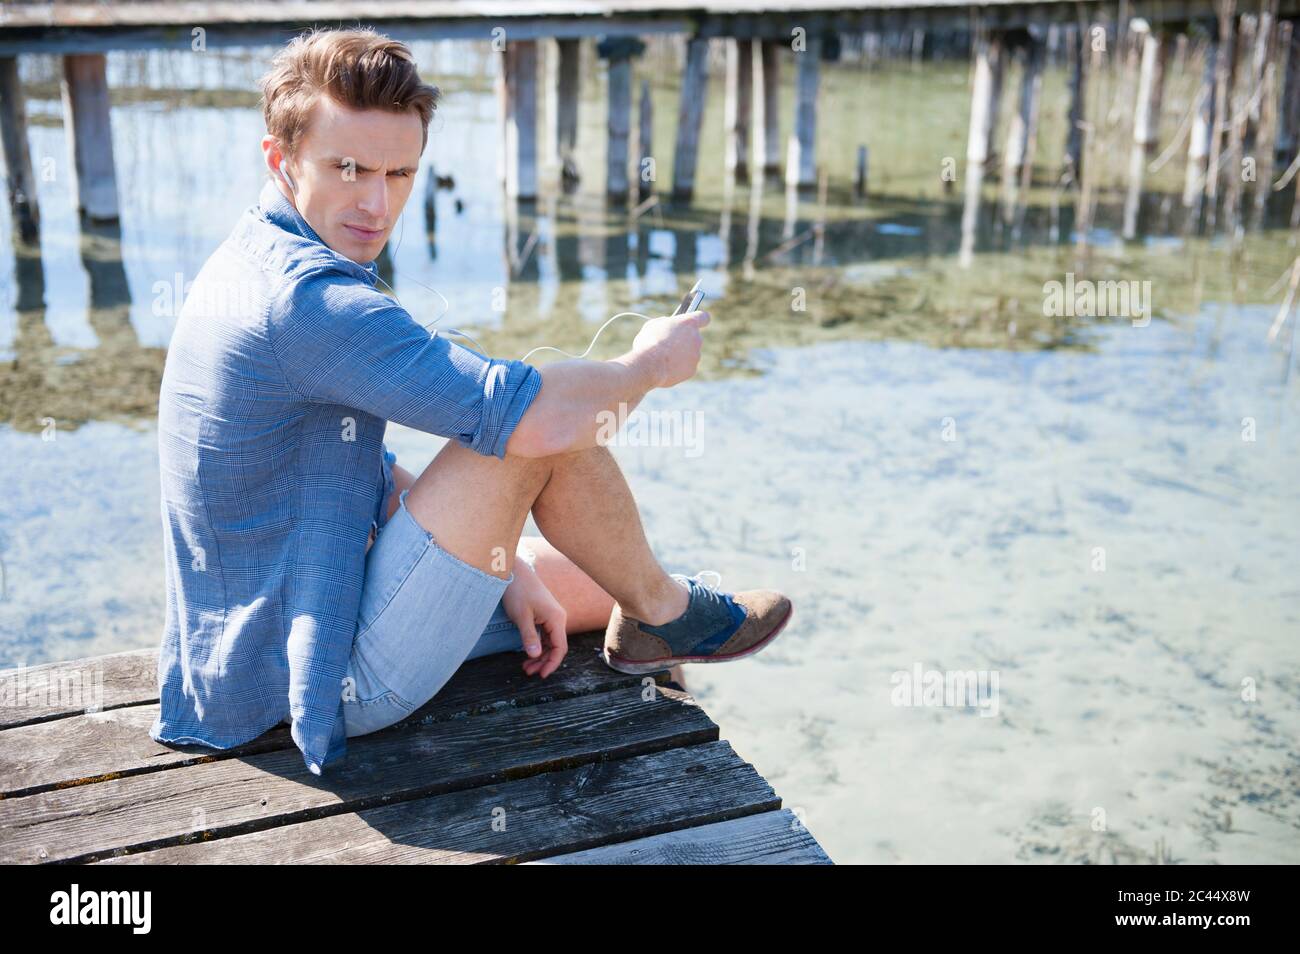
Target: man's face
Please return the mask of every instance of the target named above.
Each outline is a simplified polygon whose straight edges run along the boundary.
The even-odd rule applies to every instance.
[[[361,265],[374,260],[383,248],[411,192],[422,149],[422,125],[416,112],[397,113],[379,109],[355,110],[322,95],[314,105],[306,134],[285,167],[298,190],[294,193],[278,178],[280,189],[327,246]],[[269,135],[261,142],[269,164],[274,167],[281,159],[278,141]]]

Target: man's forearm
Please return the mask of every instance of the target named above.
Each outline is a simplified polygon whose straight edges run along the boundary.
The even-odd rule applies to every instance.
[[[539,370],[542,376],[542,387],[507,442],[506,453],[527,457],[539,457],[588,448],[596,445],[598,436],[610,421],[632,411],[648,391],[657,385],[659,373],[653,351],[633,352],[605,361],[574,359],[549,364]]]

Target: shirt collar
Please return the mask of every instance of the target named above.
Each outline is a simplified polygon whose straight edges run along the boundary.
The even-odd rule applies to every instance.
[[[364,264],[359,263],[326,246],[316,232],[280,190],[274,180],[268,180],[264,185],[259,197],[259,208],[264,219],[268,222],[284,230],[298,235],[310,241],[321,245],[340,260],[363,270],[373,279],[378,277],[378,268],[375,260]]]

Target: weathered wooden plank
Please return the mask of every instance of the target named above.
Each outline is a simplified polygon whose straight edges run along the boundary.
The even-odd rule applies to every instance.
[[[105,711],[125,706],[158,701],[157,670],[158,650],[153,648],[0,671],[0,730],[83,713],[87,711]]]
[[[147,735],[159,710],[155,702],[47,721],[0,732],[0,798],[20,797],[55,788],[193,764],[294,748],[288,726],[277,726],[245,745],[226,750],[197,745],[161,745]],[[604,635],[596,632],[570,636],[570,651],[558,670],[544,681],[526,675],[520,667],[522,653],[491,654],[465,663],[434,698],[399,723],[382,731],[394,731],[415,723],[431,724],[509,708],[514,709],[561,699],[641,685],[641,677],[614,671],[597,656]],[[666,682],[666,670],[656,677]]]
[[[769,784],[723,740],[583,766],[230,837],[202,841],[106,859],[101,864],[393,864],[461,864],[512,863],[616,843],[672,829],[703,825],[752,813],[771,814],[781,803]]]
[[[688,695],[645,686],[583,696],[522,708],[350,739],[348,757],[323,778],[309,773],[296,749],[191,765],[0,801],[0,863],[97,860],[125,849],[154,849],[202,838],[226,837],[398,801],[476,787],[589,763],[717,740],[718,728]]]
[[[792,811],[782,809],[621,842],[527,863],[534,864],[631,864],[635,865],[668,864],[710,865],[727,864],[834,864],[829,857]]]

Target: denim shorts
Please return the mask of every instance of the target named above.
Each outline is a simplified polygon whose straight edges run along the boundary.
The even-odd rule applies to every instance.
[[[395,514],[380,529],[367,555],[357,630],[348,667],[353,692],[345,694],[343,707],[348,738],[373,732],[400,721],[430,700],[466,660],[494,653],[523,650],[521,633],[507,615],[500,599],[514,576],[504,580],[468,564],[445,551],[406,509],[404,490]]]

